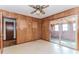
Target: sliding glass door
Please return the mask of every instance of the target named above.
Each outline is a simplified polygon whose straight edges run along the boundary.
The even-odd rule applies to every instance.
[[[61,35],[61,45],[62,45],[72,48],[76,48],[76,23],[74,22],[70,23],[66,23],[61,25],[62,26],[61,30],[62,28],[62,33],[60,33]]]
[[[50,29],[51,37],[50,41],[64,46],[71,48],[75,48],[76,50],[77,46],[76,48],[77,44],[76,40],[77,38],[77,34],[76,36],[77,30],[77,21],[76,23],[77,19],[76,17],[70,17],[70,19],[69,17],[67,21],[66,18],[63,18],[63,20],[59,19],[61,20],[57,22],[58,21],[54,22],[56,21],[51,21],[50,25]]]

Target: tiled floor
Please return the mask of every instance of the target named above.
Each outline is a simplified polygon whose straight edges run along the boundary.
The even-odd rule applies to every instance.
[[[4,52],[2,53],[7,54],[75,54],[79,53],[78,51],[73,50],[66,47],[60,46],[56,44],[52,43],[42,40],[36,40],[38,41],[34,41],[30,42],[17,45],[4,48]]]

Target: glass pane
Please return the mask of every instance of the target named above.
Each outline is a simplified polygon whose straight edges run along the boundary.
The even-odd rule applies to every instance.
[[[54,25],[54,29],[55,31],[59,31],[59,25]]]
[[[74,23],[70,23],[65,25],[64,26],[66,30],[64,31],[62,31],[61,38],[61,44],[68,47],[72,48],[76,48],[76,37],[75,32],[77,32],[72,30],[76,30],[76,25]],[[62,23],[62,25],[63,25],[63,24]]]
[[[62,24],[63,27],[63,31],[68,31],[68,24]]]
[[[60,44],[59,43],[59,24],[57,24],[52,26],[51,27],[51,42],[56,43]]]

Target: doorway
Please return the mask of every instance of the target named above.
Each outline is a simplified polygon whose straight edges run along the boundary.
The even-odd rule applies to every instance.
[[[14,32],[14,28],[13,30],[14,26],[14,23],[12,22],[8,22],[4,23],[6,24],[6,40],[14,40],[16,38],[13,37],[14,35],[13,36]]]
[[[4,47],[11,46],[16,44],[16,20],[11,18],[3,18],[3,25],[4,23],[3,28],[4,29],[3,32],[4,37],[3,42]]]

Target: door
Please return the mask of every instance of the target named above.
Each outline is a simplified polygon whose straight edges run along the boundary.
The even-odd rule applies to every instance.
[[[14,38],[14,22],[6,22],[6,40],[13,40]]]
[[[66,47],[73,48],[73,49],[76,49],[77,48],[77,16],[65,17],[65,18],[59,20],[58,21],[56,20],[56,23],[53,21],[50,22],[50,26],[51,26],[51,40],[53,42],[67,47]],[[51,26],[51,24],[53,24],[53,26]],[[63,20],[61,21],[61,20]],[[59,23],[58,22],[59,22]],[[58,24],[57,23],[58,23]]]

